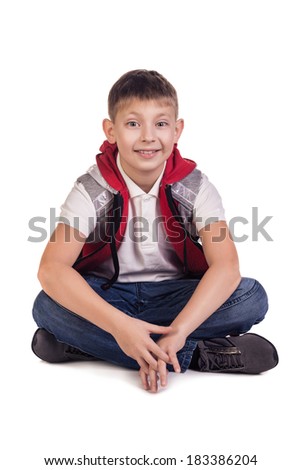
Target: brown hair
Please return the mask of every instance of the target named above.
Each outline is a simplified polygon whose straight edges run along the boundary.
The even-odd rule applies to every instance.
[[[108,100],[108,110],[111,121],[114,121],[118,110],[118,107],[130,99],[137,98],[141,100],[148,100],[163,99],[173,106],[175,109],[176,119],[178,114],[178,100],[175,88],[162,75],[155,71],[150,71],[142,69],[138,69],[136,70],[130,71],[121,76],[118,80],[112,87],[109,93]]]

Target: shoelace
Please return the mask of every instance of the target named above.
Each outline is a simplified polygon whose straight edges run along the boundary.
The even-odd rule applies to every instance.
[[[229,370],[234,369],[243,368],[243,364],[241,354],[238,348],[234,347],[227,348],[206,348],[200,350],[200,359],[199,363],[201,371],[216,370]]]
[[[83,356],[89,358],[93,357],[87,353],[84,352],[74,347],[68,345],[67,350],[66,348],[66,353],[69,354],[77,356]]]

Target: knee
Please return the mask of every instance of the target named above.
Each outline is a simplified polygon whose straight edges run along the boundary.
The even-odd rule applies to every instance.
[[[258,323],[263,320],[268,310],[269,305],[268,304],[268,297],[266,292],[262,284],[255,280],[256,293],[255,294],[256,297],[254,301],[256,304],[256,308],[258,315],[258,319],[256,319],[255,323]]]
[[[253,319],[253,323],[258,323],[263,320],[268,310],[268,297],[266,292],[264,288],[261,283],[254,279],[248,278],[243,278],[242,283],[244,283],[246,300],[248,304],[248,309]]]
[[[33,305],[32,314],[34,319],[38,326],[42,327],[43,325],[43,319],[47,316],[47,312],[51,311],[50,310],[50,304],[52,301],[44,291],[41,291],[36,298]]]

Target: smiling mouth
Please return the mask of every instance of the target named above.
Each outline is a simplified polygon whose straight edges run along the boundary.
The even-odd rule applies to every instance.
[[[139,149],[137,150],[135,150],[135,152],[144,157],[149,157],[149,158],[153,156],[162,149],[151,149],[147,150]]]

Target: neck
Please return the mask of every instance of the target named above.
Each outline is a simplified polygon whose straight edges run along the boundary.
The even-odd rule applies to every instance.
[[[147,172],[147,171],[143,173],[136,171],[132,171],[132,169],[128,169],[126,165],[123,164],[122,167],[123,171],[127,174],[128,177],[132,179],[136,185],[140,187],[145,193],[148,193],[151,189],[157,180],[160,176],[164,167],[164,164],[159,168],[152,172]]]

